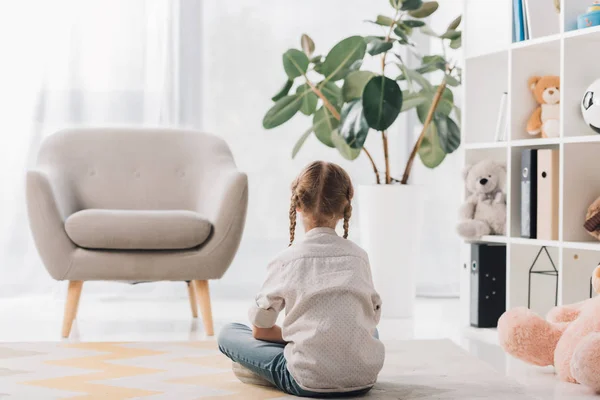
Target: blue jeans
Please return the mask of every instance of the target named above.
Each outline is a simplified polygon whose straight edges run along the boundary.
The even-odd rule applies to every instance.
[[[325,393],[313,392],[302,389],[289,372],[287,368],[287,362],[283,353],[286,344],[268,342],[255,339],[250,328],[242,324],[234,323],[225,326],[221,331],[218,338],[219,349],[224,355],[275,385],[279,389],[288,394],[305,397],[322,398],[349,397],[365,395],[371,388],[367,388],[350,392],[333,393],[329,392]]]

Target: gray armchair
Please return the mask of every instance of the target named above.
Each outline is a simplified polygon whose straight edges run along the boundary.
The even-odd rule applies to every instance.
[[[231,152],[224,141],[211,135],[190,131],[167,129],[76,129],[61,131],[47,138],[40,149],[36,167],[27,173],[27,202],[30,225],[38,251],[50,275],[57,280],[69,280],[62,335],[68,337],[75,317],[83,282],[95,280],[132,281],[187,281],[193,317],[199,302],[206,333],[212,335],[213,329],[208,280],[221,278],[229,266],[239,246],[244,226],[247,207],[247,176],[237,170]]]

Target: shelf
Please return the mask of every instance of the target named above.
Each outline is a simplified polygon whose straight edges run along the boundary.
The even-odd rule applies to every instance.
[[[557,247],[559,246],[559,241],[555,240],[546,240],[538,239],[520,238],[514,237],[510,239],[510,243],[516,244],[536,246]]]
[[[539,146],[544,146],[557,145],[561,142],[560,138],[534,138],[532,139],[528,139],[514,140],[509,142],[511,147],[518,147]]]
[[[563,242],[563,247],[565,248],[579,250],[585,250],[600,251],[600,242],[596,241],[593,242],[591,241],[589,242]]]
[[[505,236],[489,235],[487,235],[482,237],[478,240],[472,241],[468,241],[466,242],[470,244],[473,243],[507,243],[507,237]]]
[[[464,145],[464,148],[467,150],[486,149],[505,148],[508,146],[508,142],[504,141],[500,142],[491,142],[473,143],[469,143]]]
[[[553,45],[560,40],[562,34],[558,33],[559,34],[555,34],[533,39],[526,40],[517,42],[513,42],[511,46],[512,49],[521,49],[537,47],[544,47],[548,45]]]
[[[563,140],[564,143],[593,143],[600,142],[600,135],[585,135],[583,136],[564,137]]]
[[[465,59],[468,63],[470,61],[488,57],[495,57],[507,52],[509,48],[502,48],[504,49],[499,49],[491,51],[487,51],[466,56]]]
[[[573,30],[568,32],[565,32],[564,37],[566,39],[577,39],[581,38],[586,40],[591,38],[592,36],[600,34],[600,26],[595,26],[593,27]]]

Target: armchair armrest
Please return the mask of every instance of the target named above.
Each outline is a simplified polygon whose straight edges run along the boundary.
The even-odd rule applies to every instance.
[[[213,224],[213,231],[212,236],[208,243],[200,250],[211,269],[214,269],[216,275],[222,276],[233,259],[241,240],[245,222],[248,200],[248,186],[247,175],[232,167],[223,170],[206,186],[210,188],[210,193],[204,193],[199,200],[198,211],[207,217]]]
[[[60,280],[64,279],[69,270],[70,255],[77,248],[68,237],[64,228],[64,219],[75,211],[75,204],[67,189],[57,180],[52,180],[50,176],[46,171],[38,170],[31,170],[27,172],[26,187],[27,206],[30,226],[37,249],[50,275],[55,279]]]

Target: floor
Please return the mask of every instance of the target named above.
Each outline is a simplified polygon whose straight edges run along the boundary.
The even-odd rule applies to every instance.
[[[494,331],[460,327],[459,302],[453,299],[418,299],[415,316],[412,320],[383,320],[379,327],[381,340],[406,339],[428,339],[449,338],[473,355],[495,367],[499,372],[512,377],[528,387],[529,393],[541,399],[574,400],[600,399],[580,386],[559,382],[555,378],[551,369],[533,368],[504,355],[496,341]],[[71,341],[160,341],[195,340],[204,338],[201,320],[192,319],[187,298],[162,300],[91,297],[82,297],[78,318],[73,327]],[[54,298],[36,297],[0,299],[0,342],[61,341],[59,334],[64,303]],[[233,321],[245,322],[247,305],[241,301],[217,300],[212,301],[216,332],[225,323]]]

